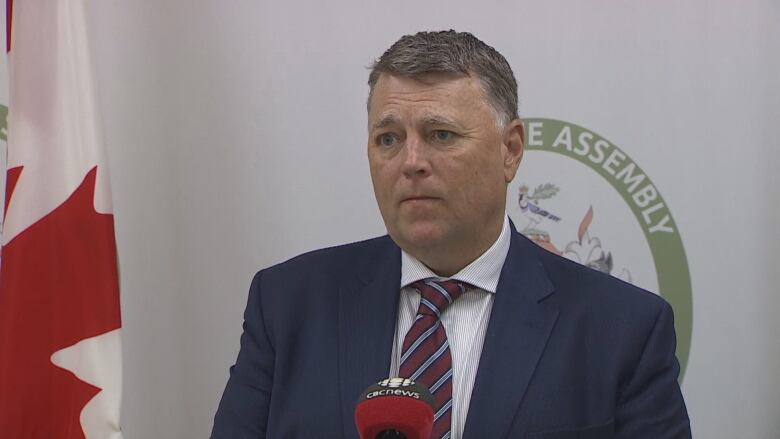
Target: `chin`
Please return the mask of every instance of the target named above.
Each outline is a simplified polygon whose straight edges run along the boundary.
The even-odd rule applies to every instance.
[[[394,239],[404,250],[423,249],[437,246],[442,241],[445,236],[444,231],[439,227],[431,225],[416,225],[414,226],[402,227],[396,234],[392,234]],[[395,239],[397,235],[399,239]]]

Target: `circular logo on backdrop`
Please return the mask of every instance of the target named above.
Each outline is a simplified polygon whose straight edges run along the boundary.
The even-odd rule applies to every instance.
[[[508,188],[507,210],[519,231],[547,250],[659,294],[672,305],[675,315],[675,326],[678,340],[676,353],[681,365],[680,380],[684,375],[690,349],[692,321],[692,296],[689,270],[682,242],[672,215],[659,190],[638,164],[624,151],[595,132],[571,123],[553,119],[529,118],[524,121],[526,133],[526,150],[521,171]]]

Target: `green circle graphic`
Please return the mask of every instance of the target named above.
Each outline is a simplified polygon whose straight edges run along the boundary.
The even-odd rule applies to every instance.
[[[526,135],[526,151],[545,151],[563,155],[580,162],[599,174],[617,191],[630,208],[642,229],[650,248],[656,271],[660,295],[670,303],[674,311],[674,322],[678,339],[676,354],[680,364],[680,381],[682,381],[687,365],[690,349],[692,329],[692,291],[688,265],[682,241],[670,211],[659,191],[644,171],[622,150],[598,134],[577,125],[559,120],[543,118],[529,118],[524,120]]]

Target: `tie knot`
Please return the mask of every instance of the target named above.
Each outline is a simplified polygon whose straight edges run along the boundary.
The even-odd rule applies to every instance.
[[[410,286],[420,292],[421,298],[417,314],[434,315],[438,318],[444,310],[466,291],[471,286],[464,282],[456,280],[435,281],[430,279],[413,282]]]

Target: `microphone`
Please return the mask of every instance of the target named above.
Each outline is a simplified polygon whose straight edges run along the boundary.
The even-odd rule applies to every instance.
[[[425,386],[404,378],[389,378],[369,387],[362,393],[355,410],[355,421],[361,439],[429,439],[433,425],[434,407],[432,395]]]

